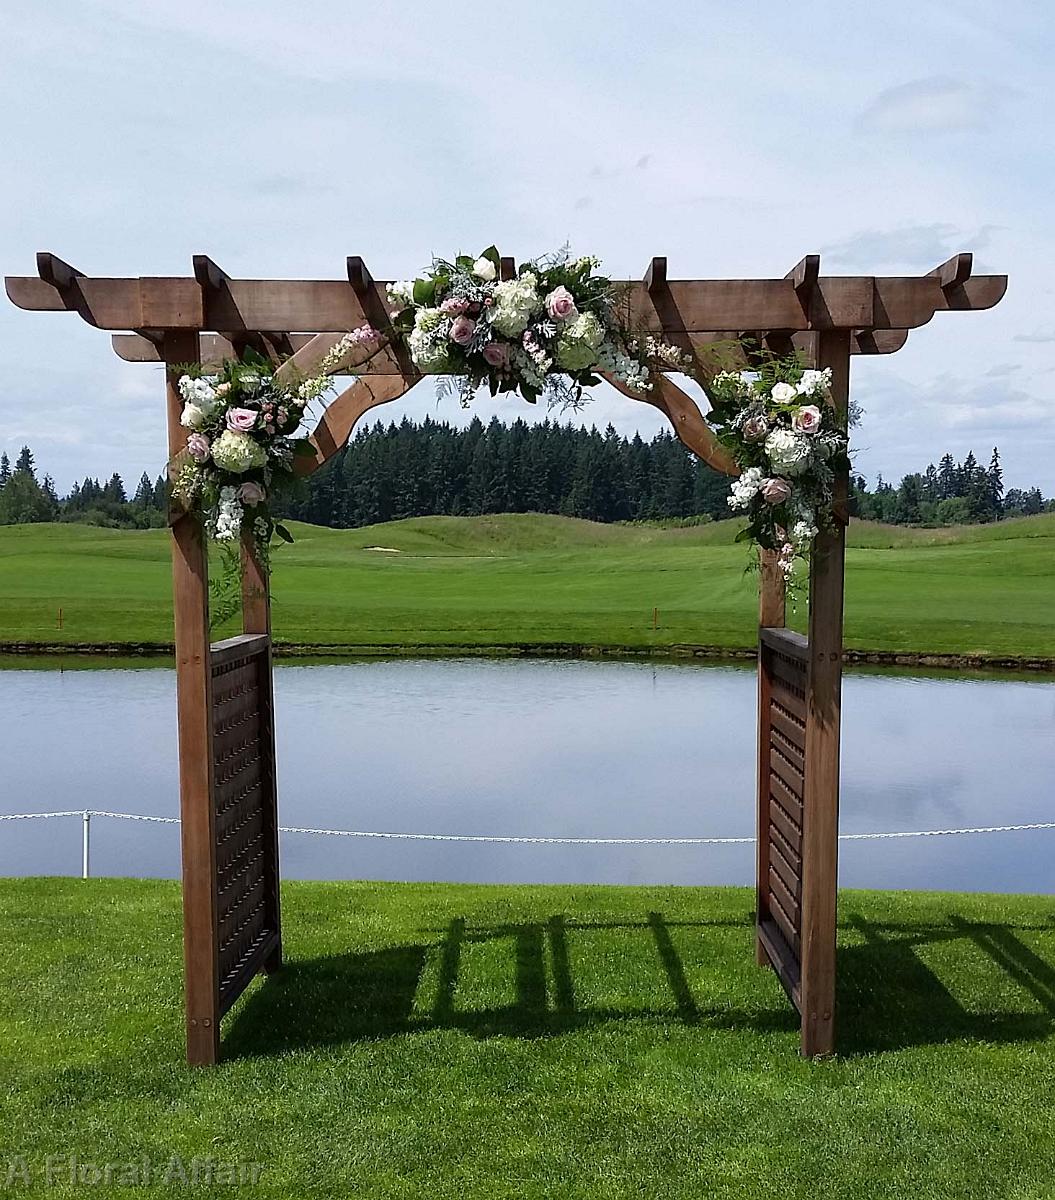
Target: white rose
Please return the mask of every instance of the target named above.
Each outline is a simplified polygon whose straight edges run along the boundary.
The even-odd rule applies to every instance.
[[[774,401],[781,404],[788,403],[796,399],[798,394],[795,387],[785,382],[778,382],[773,387],[771,391],[771,396]]]
[[[478,278],[486,282],[491,282],[495,280],[497,273],[494,263],[488,258],[480,257],[473,263],[472,274]]]
[[[206,414],[201,407],[193,403],[185,403],[180,420],[181,425],[187,428],[195,430],[200,429],[204,422]]]

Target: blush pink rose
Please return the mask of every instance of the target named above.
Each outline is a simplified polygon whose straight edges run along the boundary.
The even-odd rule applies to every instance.
[[[820,429],[822,417],[820,409],[812,404],[800,407],[792,416],[791,424],[796,431],[810,435],[816,434]]]
[[[449,316],[455,317],[464,314],[469,307],[469,302],[463,298],[450,298],[443,301],[440,307],[441,312]]]
[[[226,421],[228,429],[241,432],[247,432],[253,429],[257,421],[258,413],[254,410],[243,408],[232,408],[227,412]]]
[[[578,314],[574,298],[565,286],[559,286],[547,295],[545,302],[546,309],[551,318],[564,321],[575,319]]]
[[[499,369],[508,368],[510,356],[510,348],[508,344],[496,341],[487,344],[482,351],[484,359],[492,366]]]
[[[761,494],[766,503],[774,506],[784,503],[790,498],[792,490],[790,483],[785,479],[778,477],[771,477],[764,481],[761,488]]]
[[[191,434],[188,438],[186,443],[188,452],[195,461],[200,462],[204,462],[209,457],[210,449],[210,443],[208,438],[203,434],[195,432]]]
[[[452,323],[450,334],[450,340],[461,346],[467,345],[472,339],[477,324],[471,319],[463,315],[457,317]]]
[[[254,506],[262,502],[265,498],[266,494],[262,486],[255,482],[251,481],[246,481],[241,484],[238,489],[237,497],[240,502],[245,505]]]
[[[746,440],[753,442],[761,441],[766,436],[769,431],[769,425],[764,415],[756,415],[749,418],[744,422],[743,429],[744,436]]]

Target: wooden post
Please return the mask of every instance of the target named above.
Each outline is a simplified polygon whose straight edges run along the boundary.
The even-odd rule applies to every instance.
[[[834,1048],[840,736],[845,530],[841,523],[833,530],[822,530],[815,539],[810,568],[807,699],[803,828],[802,941],[801,984],[801,1051],[806,1056],[829,1054]],[[832,330],[818,334],[817,366],[832,368],[832,400],[845,428],[848,410],[850,345],[849,330]],[[848,478],[844,471],[835,483],[836,513],[845,514]]]
[[[219,1016],[218,946],[213,775],[211,671],[209,634],[207,550],[200,524],[188,515],[176,515],[171,527],[178,722],[184,932],[186,1035],[187,1057],[191,1064],[213,1064],[219,1057]],[[179,424],[183,406],[176,380],[168,369],[172,364],[198,362],[199,346],[196,331],[167,332],[164,343],[170,460],[184,448],[188,431]]]
[[[266,884],[271,912],[271,924],[277,935],[276,946],[264,961],[263,970],[269,974],[279,970],[282,962],[279,882],[280,878],[275,735],[275,717],[273,683],[273,660],[271,644],[271,610],[268,572],[258,557],[252,537],[244,529],[241,544],[242,583],[241,587],[243,632],[249,634],[268,634],[268,644],[265,666],[266,680],[261,681],[261,707],[267,718],[269,733],[269,761],[268,784],[262,800],[265,809],[264,818],[267,826],[271,867],[266,873]],[[246,517],[251,520],[252,510],[248,508]]]
[[[758,752],[757,775],[756,896],[756,962],[765,967],[770,959],[757,935],[757,929],[768,915],[769,841],[769,805],[771,684],[763,644],[758,640],[758,709],[757,724]],[[760,550],[759,628],[783,628],[785,624],[786,589],[775,551]]]

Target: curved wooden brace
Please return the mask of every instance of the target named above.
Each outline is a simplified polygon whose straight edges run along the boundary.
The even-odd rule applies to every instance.
[[[603,377],[619,391],[630,398],[650,403],[666,415],[677,437],[695,454],[715,470],[734,477],[739,476],[740,470],[732,456],[720,443],[693,399],[667,376],[660,374],[653,374],[653,387],[650,392],[642,394],[632,390],[606,372]]]
[[[367,378],[360,378],[338,395],[328,406],[317,428],[309,440],[315,451],[314,457],[302,456],[296,460],[294,468],[296,475],[308,475],[326,462],[346,444],[359,419],[370,409],[399,398],[419,380],[422,376],[374,376]]]

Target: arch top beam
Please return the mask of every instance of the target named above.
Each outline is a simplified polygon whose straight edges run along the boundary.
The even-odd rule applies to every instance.
[[[836,329],[865,330],[913,329],[929,322],[936,312],[987,309],[998,303],[1006,291],[1007,276],[967,274],[966,255],[959,255],[930,275],[901,277],[812,275],[811,255],[786,279],[665,280],[660,287],[658,259],[647,280],[626,282],[629,327],[640,332],[695,334],[711,331],[786,330],[790,333]],[[356,268],[354,280],[237,280],[224,277],[220,287],[202,287],[198,278],[97,278],[83,275],[50,255],[40,275],[6,278],[7,295],[18,307],[38,311],[75,311],[91,324],[108,330],[173,329],[226,332],[346,332],[387,308],[386,282],[370,279],[363,268]]]

